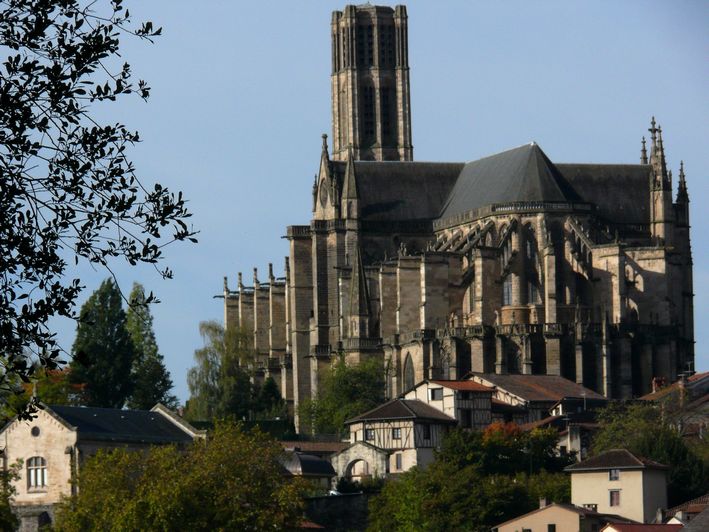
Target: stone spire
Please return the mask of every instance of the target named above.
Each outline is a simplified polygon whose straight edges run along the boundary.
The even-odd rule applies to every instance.
[[[642,138],[642,146],[641,151],[640,164],[648,164],[648,158],[646,146],[646,140],[644,136]]]
[[[343,191],[343,206],[342,210],[345,218],[353,219],[358,217],[358,198],[359,200],[358,188],[356,179],[354,155],[352,147],[350,146],[347,157],[347,161],[345,171]]]
[[[370,301],[369,297],[368,286],[360,251],[359,244],[355,248],[355,255],[352,267],[352,274],[350,284],[350,337],[367,337],[369,334],[369,320],[371,313]]]
[[[666,190],[671,188],[671,183],[667,169],[662,134],[661,126],[657,125],[653,116],[650,130],[652,137],[652,144],[649,162],[654,167],[653,188],[659,190]]]
[[[680,162],[679,179],[677,196],[676,203],[689,203],[688,193],[686,183],[683,160]]]
[[[275,278],[273,271],[273,265],[272,263],[268,263],[268,272],[269,282],[274,284]]]

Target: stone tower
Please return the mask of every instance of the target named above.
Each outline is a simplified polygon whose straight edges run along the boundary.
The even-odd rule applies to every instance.
[[[331,77],[333,128],[333,160],[346,160],[348,147],[352,145],[354,160],[399,161],[411,161],[413,157],[411,130],[407,16],[405,6],[390,7],[367,5],[357,6],[349,5],[342,11],[333,12],[331,28],[332,48],[332,73]]]

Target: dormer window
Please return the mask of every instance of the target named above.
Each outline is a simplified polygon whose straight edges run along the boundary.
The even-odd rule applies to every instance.
[[[43,490],[47,485],[47,464],[45,459],[36,455],[35,457],[29,458],[27,462],[27,468],[28,490]]]

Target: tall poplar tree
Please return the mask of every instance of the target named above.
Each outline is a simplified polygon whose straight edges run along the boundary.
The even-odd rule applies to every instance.
[[[83,384],[82,401],[84,405],[113,408],[123,408],[133,388],[130,376],[134,355],[134,347],[126,326],[126,315],[122,307],[122,296],[116,284],[112,279],[106,279],[89,298],[81,309],[75,342],[73,346],[70,379],[74,383]]]
[[[133,385],[133,390],[128,402],[129,408],[142,409],[151,409],[156,403],[161,403],[171,408],[177,407],[178,400],[171,392],[173,385],[169,372],[165,366],[163,357],[159,352],[153,328],[153,318],[147,303],[144,287],[138,283],[134,283],[129,299],[130,303],[127,313],[127,328],[135,350],[131,374]]]

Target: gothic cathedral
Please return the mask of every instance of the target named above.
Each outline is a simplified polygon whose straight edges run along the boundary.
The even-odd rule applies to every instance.
[[[680,373],[692,369],[694,354],[692,264],[689,228],[689,202],[683,166],[679,167],[677,192],[673,199],[673,176],[666,164],[661,127],[652,120],[648,150],[644,137],[639,164],[556,164],[533,142],[471,162],[419,163],[413,160],[409,84],[407,12],[405,7],[349,6],[333,13],[331,27],[332,65],[332,148],[324,135],[318,172],[312,190],[312,220],[309,226],[288,226],[289,255],[285,261],[285,276],[276,278],[269,264],[268,279],[261,282],[255,269],[252,286],[244,286],[241,273],[236,291],[224,286],[226,326],[252,330],[261,374],[273,376],[291,406],[317,393],[319,377],[337,355],[354,364],[367,357],[380,357],[385,366],[388,397],[396,397],[424,379],[460,379],[471,373],[558,374],[612,398],[628,398],[649,392],[653,378],[674,381]]]

